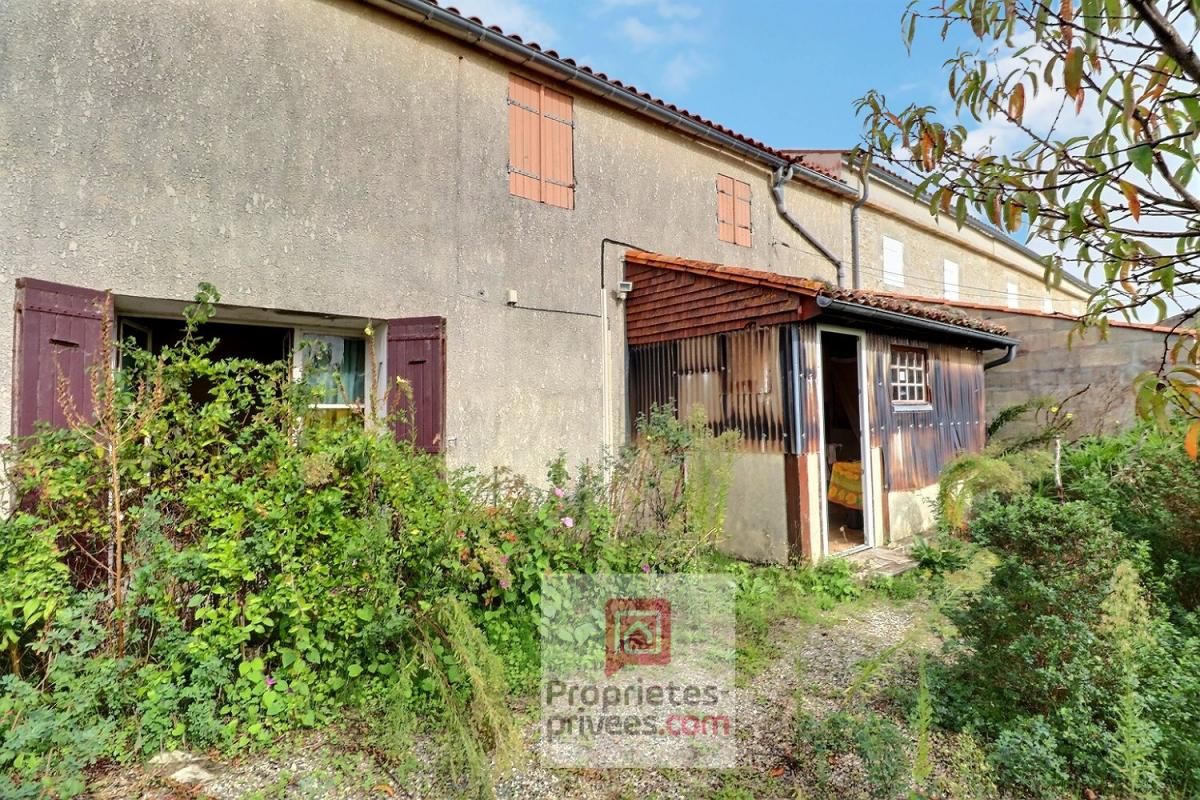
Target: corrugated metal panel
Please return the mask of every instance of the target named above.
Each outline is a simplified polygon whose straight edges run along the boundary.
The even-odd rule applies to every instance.
[[[573,99],[567,95],[543,86],[541,131],[542,149],[542,198],[548,204],[569,209],[573,208],[574,192],[573,151]]]
[[[390,414],[401,412],[392,425],[398,439],[412,439],[419,448],[431,453],[441,452],[443,446],[446,396],[445,319],[440,316],[388,320],[387,341],[388,405]],[[407,382],[411,395],[397,389],[397,378]]]
[[[713,431],[738,430],[743,434],[743,449],[765,452],[789,451],[790,423],[786,416],[784,373],[786,362],[786,330],[777,326],[629,347],[629,412],[634,420],[647,415],[654,405],[672,407],[680,417],[685,417],[697,406],[703,407]]]
[[[541,85],[512,73],[509,77],[509,171],[510,193],[517,196],[538,201],[542,200]]]
[[[871,445],[880,447],[883,454],[885,489],[898,491],[918,489],[935,484],[944,465],[962,452],[978,452],[986,443],[986,417],[984,407],[984,387],[983,356],[981,352],[960,347],[872,333],[867,336]],[[931,402],[926,410],[914,410],[893,404],[888,378],[891,350],[892,346],[927,349],[928,381]]]
[[[734,243],[743,246],[751,247],[751,189],[748,183],[740,181],[734,181]]]
[[[815,324],[801,324],[794,327],[795,354],[794,361],[797,372],[796,427],[797,453],[819,453],[822,449],[821,438],[818,370],[820,365],[819,332]]]
[[[659,269],[627,261],[624,276],[635,285],[626,303],[626,328],[628,344],[635,345],[674,340],[741,329],[751,324],[765,326],[797,321],[803,316],[804,298],[789,292],[682,272]]]
[[[734,187],[734,181],[731,177],[718,174],[716,181],[717,197],[718,240],[733,243],[736,237],[734,220],[735,216]]]
[[[107,357],[102,345],[102,319],[113,314],[111,297],[104,292],[20,277],[16,284],[16,336],[14,380],[15,430],[17,437],[33,434],[37,422],[47,422],[56,427],[65,427],[68,421],[58,397],[60,382],[64,385],[77,413],[84,418],[90,418],[93,412],[89,371]]]

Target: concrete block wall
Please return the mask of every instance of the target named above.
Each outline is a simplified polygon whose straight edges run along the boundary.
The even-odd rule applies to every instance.
[[[1001,322],[1021,343],[1016,357],[1011,363],[989,370],[986,377],[988,418],[992,418],[1004,408],[1040,395],[1060,400],[1086,388],[1084,393],[1064,407],[1075,414],[1072,434],[1076,436],[1114,431],[1130,426],[1135,420],[1133,384],[1139,374],[1159,368],[1168,334],[1164,329],[1151,327],[1110,327],[1108,339],[1101,342],[1095,332],[1083,338],[1069,336],[1076,324],[1072,319],[1042,315],[980,310],[973,314]]]

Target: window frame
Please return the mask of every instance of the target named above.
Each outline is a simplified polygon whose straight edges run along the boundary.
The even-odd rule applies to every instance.
[[[292,365],[293,379],[298,382],[305,382],[305,356],[303,344],[307,340],[336,337],[348,341],[362,341],[364,350],[363,377],[363,398],[361,402],[339,403],[311,403],[306,407],[315,411],[329,411],[346,410],[360,413],[365,420],[370,420],[374,412],[372,405],[372,393],[371,349],[365,336],[351,335],[343,331],[333,331],[316,328],[302,328],[298,327],[293,329],[293,344]]]
[[[889,399],[894,410],[911,411],[932,410],[929,364],[929,348],[909,345],[891,345],[889,349],[888,366],[888,385]],[[914,370],[917,364],[897,364],[896,356],[901,354],[920,355],[920,383],[909,380],[897,382],[897,370]],[[898,399],[897,390],[901,388],[910,390],[920,387],[921,398]]]

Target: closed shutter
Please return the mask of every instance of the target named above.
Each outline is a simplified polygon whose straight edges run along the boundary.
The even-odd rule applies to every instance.
[[[573,209],[574,191],[573,160],[573,101],[571,97],[548,88],[543,88],[541,141],[542,145],[542,171],[543,181],[542,198],[545,203],[567,209]]]
[[[542,201],[542,190],[541,99],[541,85],[516,75],[510,75],[508,104],[509,116],[509,140],[510,148],[508,169],[511,194],[536,201]]]
[[[904,251],[903,242],[884,236],[882,241],[883,259],[883,280],[885,284],[893,286],[904,286]]]
[[[47,422],[54,427],[67,427],[68,420],[59,397],[60,385],[65,389],[65,397],[80,417],[90,419],[93,413],[90,371],[110,355],[104,352],[102,341],[102,321],[113,314],[111,298],[106,292],[70,286],[29,278],[19,278],[16,284],[16,333],[14,373],[14,429],[18,437],[32,435],[38,422]]]
[[[730,177],[718,174],[716,183],[717,193],[717,209],[718,237],[720,241],[733,243],[735,239],[734,208],[734,180]]]
[[[751,201],[749,184],[741,181],[734,181],[734,223],[735,227],[734,238],[735,244],[747,247],[751,246]]]
[[[387,339],[388,412],[394,416],[393,430],[398,439],[413,441],[418,448],[430,453],[439,453],[443,450],[444,436],[446,372],[445,367],[445,319],[440,316],[389,320]],[[407,388],[398,386],[398,380],[402,380]]]

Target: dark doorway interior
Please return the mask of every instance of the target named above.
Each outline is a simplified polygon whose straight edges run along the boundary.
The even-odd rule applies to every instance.
[[[823,400],[827,490],[825,503],[828,523],[828,552],[833,555],[865,545],[863,517],[863,496],[858,338],[850,335],[826,331],[821,333],[821,345],[824,394]]]

